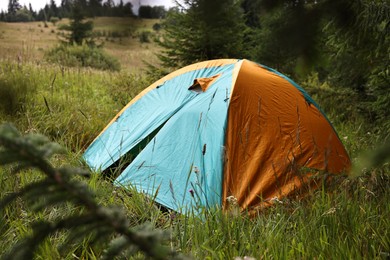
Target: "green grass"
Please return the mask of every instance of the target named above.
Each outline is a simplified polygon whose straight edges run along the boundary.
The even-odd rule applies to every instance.
[[[348,202],[343,196],[330,197],[326,195],[317,194],[313,197],[317,200],[310,205],[295,203],[288,211],[284,205],[254,219],[242,217],[230,217],[218,212],[208,218],[205,224],[190,217],[189,223],[182,225],[177,225],[173,236],[180,236],[180,228],[188,233],[179,238],[179,244],[184,251],[192,253],[196,259],[203,259],[210,256],[216,259],[232,259],[236,256],[252,256],[258,259],[264,258],[283,259],[312,259],[317,257],[321,259],[351,259],[364,258],[369,259],[380,258],[381,254],[386,254],[389,246],[389,233],[380,229],[389,225],[389,221],[384,219],[379,210],[375,207],[359,208],[354,206],[354,202]],[[378,206],[389,209],[383,201]]]
[[[178,215],[172,212],[163,212],[147,198],[133,190],[128,191],[114,187],[111,183],[94,174],[86,183],[96,194],[96,200],[102,205],[118,205],[122,207],[132,227],[144,224],[167,231],[166,244],[171,248],[197,259],[231,259],[248,256],[261,259],[389,259],[390,255],[390,164],[386,163],[370,168],[358,168],[356,173],[359,177],[344,179],[340,177],[332,186],[312,192],[310,196],[300,201],[286,201],[271,208],[254,217],[250,217],[245,214],[237,214],[235,210],[223,212],[219,209],[206,212],[200,218],[193,215]],[[141,90],[149,85],[151,80],[137,69],[118,72],[105,72],[92,69],[73,69],[25,59],[19,60],[10,56],[0,56],[0,100],[9,101],[6,93],[15,98],[11,110],[0,109],[0,122],[12,122],[23,133],[42,133],[66,148],[67,153],[50,159],[55,166],[70,165],[81,167],[80,159],[84,150],[116,113]],[[363,151],[376,150],[376,146],[385,140],[388,133],[381,127],[369,124],[359,113],[359,105],[353,102],[354,96],[324,85],[320,87],[315,78],[303,85],[325,111],[337,130],[355,164],[365,159]],[[79,208],[69,204],[45,209],[36,214],[25,201],[18,199],[4,211],[0,223],[0,254],[6,252],[24,236],[32,233],[29,225],[35,220],[44,219],[53,220],[62,216],[78,212]],[[103,253],[104,245],[92,245],[89,237],[73,245],[64,253],[57,248],[65,240],[66,232],[58,232],[39,246],[36,259],[98,259]],[[37,170],[29,170],[20,175],[14,175],[10,167],[1,167],[0,172],[0,197],[42,178]],[[125,52],[139,44],[133,42]],[[132,259],[143,259],[143,255],[136,255]],[[112,54],[121,51],[111,49]],[[31,45],[24,50],[32,50]],[[11,87],[17,91],[11,92]]]
[[[132,97],[131,93],[137,93],[145,87],[148,81],[141,75],[134,75],[130,73],[114,73],[104,72],[88,69],[73,69],[62,67],[54,67],[50,65],[38,65],[27,63],[22,65],[10,62],[0,62],[0,82],[16,82],[14,89],[26,88],[25,84],[29,84],[34,90],[20,100],[15,101],[15,108],[13,113],[0,113],[0,120],[12,122],[25,132],[38,132],[48,136],[73,151],[82,151],[89,144],[110,120]],[[128,77],[132,79],[131,86],[121,84],[122,89],[127,87],[130,93],[125,93],[118,102],[117,85],[120,79],[124,81]],[[14,93],[13,89],[0,86],[2,93],[0,97],[6,98]]]

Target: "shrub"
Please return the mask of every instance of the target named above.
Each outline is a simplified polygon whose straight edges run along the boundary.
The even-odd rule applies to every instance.
[[[139,39],[141,43],[149,43],[150,41],[150,37],[151,33],[148,31],[141,31],[143,32],[139,33]]]
[[[153,30],[157,31],[157,32],[161,30],[162,27],[160,23],[155,23],[153,26]]]
[[[56,23],[60,20],[59,19],[58,17],[52,17],[51,16],[50,21],[55,27]]]
[[[89,67],[102,70],[119,71],[120,69],[120,65],[119,61],[115,58],[105,53],[102,49],[95,47],[90,47],[86,45],[77,46],[73,45],[60,45],[50,50],[44,55],[47,61],[70,67]]]
[[[65,30],[69,27],[68,26],[67,24],[61,24],[63,23],[57,25],[58,30]]]

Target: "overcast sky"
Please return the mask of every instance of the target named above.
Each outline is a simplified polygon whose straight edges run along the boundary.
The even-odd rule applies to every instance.
[[[137,11],[139,3],[141,3],[141,5],[152,5],[150,6],[159,5],[163,5],[167,7],[171,7],[175,5],[173,0],[123,0],[124,3],[128,2],[132,2],[134,9],[133,11],[137,13]],[[19,0],[19,2],[22,6],[25,5],[28,7],[29,3],[31,3],[34,10],[38,10],[42,8],[47,4],[45,3],[50,3],[50,0]],[[6,11],[8,8],[8,4],[9,0],[0,0],[0,10],[2,10]],[[60,5],[61,1],[62,0],[55,0],[57,6]],[[113,0],[117,3],[121,0]]]

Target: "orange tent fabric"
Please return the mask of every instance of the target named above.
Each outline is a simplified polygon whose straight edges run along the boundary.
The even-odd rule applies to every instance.
[[[228,114],[228,123],[226,136],[223,190],[223,202],[226,207],[226,197],[234,196],[242,209],[250,208],[263,205],[262,201],[265,199],[286,197],[302,187],[303,183],[308,180],[308,175],[298,171],[302,168],[321,170],[333,173],[340,173],[346,171],[350,168],[350,159],[332,126],[317,108],[306,100],[298,89],[292,86],[288,80],[250,61],[244,61],[242,65],[232,93]]]

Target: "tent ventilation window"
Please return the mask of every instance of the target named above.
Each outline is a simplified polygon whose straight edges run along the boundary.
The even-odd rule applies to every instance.
[[[189,90],[198,93],[206,92],[209,87],[222,75],[220,74],[218,74],[211,77],[205,78],[198,78],[194,79],[193,85],[192,85],[187,89]]]

